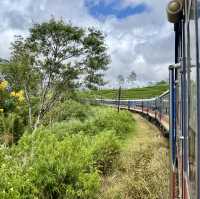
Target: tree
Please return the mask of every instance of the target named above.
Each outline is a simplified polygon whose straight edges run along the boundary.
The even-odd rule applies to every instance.
[[[83,67],[83,71],[86,71],[87,74],[85,75],[84,82],[87,87],[91,89],[97,88],[96,87],[96,85],[103,86],[108,82],[103,81],[104,71],[108,69],[107,65],[110,63],[110,59],[106,53],[106,47],[104,43],[104,36],[101,31],[96,30],[93,28],[89,28],[89,32],[88,36],[84,39],[84,46],[86,54],[86,58],[84,60],[84,66],[86,66],[85,70]]]
[[[119,86],[122,86],[123,85],[125,81],[124,76],[120,74],[120,75],[117,76],[117,80],[119,84]]]
[[[27,104],[28,105],[29,119],[29,124],[31,128],[32,126],[32,117],[33,113],[32,108],[33,104],[32,103],[31,97],[37,95],[37,82],[39,78],[35,67],[33,67],[34,60],[34,56],[31,52],[29,48],[27,48],[25,40],[20,36],[16,36],[16,40],[12,45],[12,53],[10,62],[5,63],[0,65],[0,70],[4,77],[9,83],[10,86],[11,84],[12,90],[19,91],[24,89],[26,105]]]
[[[162,80],[158,82],[156,82],[156,85],[163,85],[164,83],[164,85],[167,84],[168,84],[168,80]]]
[[[127,78],[128,84],[129,82],[132,86],[133,85],[137,78],[137,76],[135,72],[136,71],[132,71],[128,77]]]
[[[34,129],[36,129],[45,115],[66,93],[71,91],[82,85],[93,88],[104,83],[103,78],[103,74],[109,63],[109,57],[106,53],[106,47],[104,43],[104,37],[102,33],[92,28],[87,30],[67,24],[62,21],[56,21],[52,19],[48,22],[34,25],[34,27],[30,29],[30,36],[25,39],[19,36],[13,45],[11,62],[7,65],[6,70],[2,67],[1,70],[5,77],[10,82],[13,87],[17,87],[24,88],[26,95],[26,101],[31,111],[32,98],[36,95],[39,99],[37,106],[36,118],[34,122]],[[29,119],[30,124],[32,125],[31,119]]]

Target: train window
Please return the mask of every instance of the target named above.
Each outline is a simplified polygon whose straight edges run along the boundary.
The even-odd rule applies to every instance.
[[[197,168],[196,151],[196,147],[197,127],[197,89],[196,68],[196,62],[197,64],[196,55],[196,38],[195,15],[195,0],[191,0],[191,5],[189,13],[189,32],[188,51],[188,56],[187,54],[188,60],[188,76],[189,80],[188,87],[188,92],[189,96],[188,103],[189,112],[188,110],[189,122],[188,128],[189,132],[189,175],[191,191],[191,197],[195,197],[195,191],[196,172]]]

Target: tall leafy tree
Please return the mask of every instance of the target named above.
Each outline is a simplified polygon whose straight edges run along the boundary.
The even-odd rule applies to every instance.
[[[37,107],[37,111],[36,118],[33,125],[35,130],[37,128],[41,120],[48,111],[67,93],[81,85],[90,88],[95,88],[96,86],[104,84],[103,78],[103,74],[109,63],[109,57],[106,52],[106,47],[104,41],[104,36],[101,32],[91,28],[87,30],[65,23],[62,20],[58,21],[52,19],[48,22],[34,25],[30,30],[30,36],[25,39],[19,36],[13,46],[11,62],[7,65],[6,70],[2,68],[2,72],[14,87],[24,88],[27,96],[27,102],[30,110],[32,96],[38,96],[39,100]],[[13,71],[17,69],[17,73]]]
[[[134,84],[137,79],[137,75],[135,71],[131,71],[131,72],[127,78],[128,83],[132,85]]]
[[[108,68],[107,66],[109,62],[109,58],[107,54],[106,53],[106,47],[104,43],[104,36],[101,31],[96,30],[93,28],[89,28],[89,33],[85,39],[84,37],[84,46],[86,54],[86,57],[84,61],[84,67],[85,67],[84,71],[86,72],[85,81],[86,86],[91,89],[96,88],[96,85],[103,86],[106,82],[103,80],[104,72]]]
[[[117,76],[117,80],[119,84],[119,86],[121,86],[125,83],[125,79],[123,75],[122,76],[121,74]]]

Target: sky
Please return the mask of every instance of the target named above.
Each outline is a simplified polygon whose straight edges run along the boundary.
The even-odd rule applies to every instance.
[[[141,86],[153,81],[168,80],[168,66],[174,61],[174,41],[173,26],[168,23],[165,10],[168,0],[0,0],[0,57],[9,59],[10,53],[10,44],[14,39],[14,35],[20,35],[27,36],[29,28],[35,23],[46,21],[52,17],[59,19],[63,19],[67,22],[71,21],[73,25],[77,25],[83,27],[95,27],[103,31],[106,36],[106,44],[112,61],[104,78],[109,81],[107,87],[117,87],[117,75],[122,75],[126,78],[133,70],[137,73],[137,79],[136,86]]]

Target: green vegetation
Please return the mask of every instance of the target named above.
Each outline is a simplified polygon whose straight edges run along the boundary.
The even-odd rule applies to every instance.
[[[28,115],[27,120],[30,128],[34,130],[38,128],[46,114],[54,107],[56,103],[70,96],[75,90],[81,86],[89,89],[104,85],[103,77],[108,65],[110,61],[104,40],[104,33],[93,28],[85,29],[74,26],[70,23],[66,24],[63,20],[56,21],[55,19],[51,19],[50,21],[39,24],[35,24],[30,30],[30,35],[26,38],[21,36],[17,36],[15,41],[12,45],[11,58],[7,64],[0,64],[0,73],[9,84],[9,90],[13,90],[18,91],[23,90],[24,94],[24,101],[28,109]]]
[[[142,99],[150,98],[161,95],[161,94],[169,89],[168,86],[168,84],[164,83],[160,84],[158,84],[153,86],[149,86],[141,88],[126,89],[122,89],[121,99]],[[95,91],[90,91],[81,93],[82,96],[86,97],[97,98],[116,99],[118,98],[118,89],[105,89],[101,90]]]
[[[124,138],[134,130],[134,121],[130,113],[123,111],[119,113],[115,110],[110,108],[94,107],[88,106],[88,112],[83,122],[84,106],[79,104],[80,109],[76,119],[72,116],[67,115],[68,120],[64,120],[60,123],[54,123],[48,126],[38,128],[33,134],[25,133],[20,140],[18,145],[14,145],[10,148],[1,147],[0,154],[0,162],[1,160],[0,173],[1,177],[0,182],[0,198],[8,199],[23,198],[50,198],[85,199],[87,198],[96,199],[99,192],[101,184],[101,175],[107,175],[112,172],[113,164],[119,155]],[[63,107],[66,111],[70,105],[64,102]]]
[[[33,198],[44,199],[48,198],[85,199],[120,199],[124,198],[131,199],[138,199],[142,198],[147,199],[161,198],[168,199],[168,177],[169,173],[168,166],[167,143],[156,128],[144,121],[140,116],[134,115],[134,119],[131,113],[124,111],[117,112],[115,109],[109,108],[87,106],[87,113],[85,113],[85,106],[71,100],[70,103],[64,102],[52,111],[53,113],[61,107],[63,108],[63,116],[64,110],[71,108],[71,113],[75,113],[76,116],[68,113],[66,117],[59,117],[59,121],[53,122],[46,126],[42,126],[36,130],[33,134],[26,132],[17,144],[9,148],[2,146],[0,148],[0,159],[1,163],[0,168],[0,198],[9,199]],[[70,107],[70,104],[78,105]],[[79,110],[75,109],[79,106]]]
[[[123,148],[129,138],[135,135],[135,122],[131,113],[124,111],[118,112],[112,108],[88,105],[78,102],[85,98],[96,95],[100,97],[98,92],[81,93],[82,98],[77,94],[82,87],[92,89],[104,85],[103,76],[109,62],[109,57],[106,52],[106,47],[103,33],[93,28],[85,29],[68,24],[61,20],[57,21],[53,19],[48,22],[34,25],[30,30],[30,35],[26,38],[18,36],[12,45],[10,61],[0,60],[0,163],[0,198],[5,199],[96,199],[101,195],[102,181],[108,176],[112,176],[115,170],[121,170],[125,169],[121,163],[121,156],[126,155]],[[154,155],[154,146],[149,147],[135,153],[139,158],[144,156],[139,167],[145,169],[144,164],[150,166],[150,156]],[[152,87],[141,89],[136,89],[139,97],[159,94],[167,89],[167,85],[157,85],[156,89]],[[140,190],[130,186],[136,193],[137,199],[147,197],[145,186],[139,187],[145,197],[139,194]],[[147,188],[153,192],[155,188],[155,179],[153,171],[147,170],[146,176],[151,176],[152,187]],[[116,91],[100,91],[108,98],[116,98]],[[130,178],[137,188],[141,183],[132,177],[135,171],[131,169]],[[154,198],[161,198],[156,189]],[[131,81],[135,81],[136,75],[132,74]],[[126,96],[123,92],[122,97],[132,97],[132,93]],[[132,92],[135,97],[136,90]],[[146,154],[150,148],[150,153]],[[158,183],[162,183],[160,178]],[[123,194],[121,198],[126,198]]]
[[[168,143],[166,139],[161,136],[159,130],[154,126],[146,121],[138,115],[134,115],[136,122],[135,132],[131,140],[129,138],[127,143],[123,149],[118,160],[115,164],[115,168],[114,172],[110,175],[103,178],[103,184],[99,198],[104,199],[157,199],[155,198],[164,199],[169,199],[169,168],[168,147]]]

